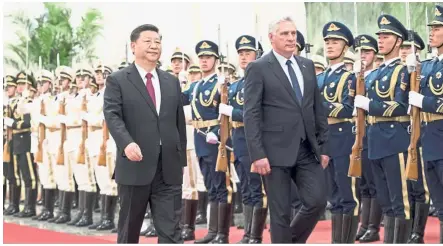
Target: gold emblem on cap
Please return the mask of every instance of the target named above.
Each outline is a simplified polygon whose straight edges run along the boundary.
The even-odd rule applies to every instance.
[[[178,47],[176,47],[175,52],[180,52],[180,48]]]
[[[439,73],[436,73],[436,78],[439,79],[442,77],[442,73],[441,72],[437,72]]]
[[[201,46],[200,45],[200,49],[207,49],[212,47],[206,42],[203,42]]]
[[[381,25],[387,25],[392,23],[389,21],[388,20],[386,17],[382,17],[381,21],[380,22]]]
[[[337,31],[341,29],[339,28],[333,23],[332,22],[327,30],[328,31]]]
[[[362,43],[370,43],[370,41],[364,36],[363,35],[360,41]]]
[[[19,74],[18,78],[21,79],[25,79],[26,77],[27,76],[23,73]]]
[[[438,8],[436,6],[435,11],[435,16],[441,16],[442,15]]]
[[[246,44],[252,42],[250,40],[245,37],[244,37],[240,40],[239,44]]]

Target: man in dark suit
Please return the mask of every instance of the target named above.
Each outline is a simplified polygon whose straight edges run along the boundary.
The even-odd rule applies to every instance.
[[[104,116],[110,132],[116,143],[117,147],[115,174],[121,206],[118,224],[118,243],[138,243],[140,231],[148,202],[151,208],[154,224],[159,238],[158,243],[182,243],[179,225],[181,205],[183,168],[186,164],[186,132],[180,84],[176,77],[156,68],[157,62],[161,54],[161,36],[157,27],[148,24],[137,27],[131,34],[131,48],[135,58],[135,63],[108,76],[104,97]]]
[[[245,88],[244,118],[246,139],[252,163],[251,171],[264,175],[269,199],[271,226],[271,243],[305,243],[314,228],[325,208],[326,202],[326,193],[323,168],[327,166],[328,160],[327,152],[328,126],[316,80],[313,62],[304,58],[293,55],[296,45],[296,25],[290,17],[286,17],[275,22],[270,25],[269,36],[273,50],[258,60],[250,63],[246,70]],[[303,206],[290,224],[291,201],[290,190],[292,180],[296,183]]]

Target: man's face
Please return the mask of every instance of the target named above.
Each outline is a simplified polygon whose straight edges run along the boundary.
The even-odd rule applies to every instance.
[[[365,61],[366,62],[366,66],[367,68],[371,68],[374,61],[375,56],[375,52],[373,50],[369,50],[363,49],[361,51],[361,57],[360,55],[361,60]]]
[[[345,67],[347,71],[353,71],[353,63],[345,63]]]
[[[436,48],[442,45],[443,41],[443,26],[432,26],[430,29],[429,38],[430,46],[434,48]]]
[[[406,61],[406,57],[413,52],[412,47],[412,45],[404,45],[400,46],[400,56],[402,61],[404,62]]]
[[[194,82],[202,79],[202,76],[200,72],[192,72],[188,74],[188,80],[192,82]]]
[[[16,91],[16,87],[14,86],[7,86],[7,93],[8,97],[13,97],[15,95]]]
[[[70,80],[66,78],[62,78],[60,84],[61,82],[61,86],[64,90],[69,89],[69,86]]]
[[[183,59],[179,58],[174,58],[173,60],[172,58],[171,64],[172,70],[174,74],[178,74],[180,71],[185,70],[186,70],[185,66],[187,66],[187,62],[186,59],[183,65]]]
[[[315,66],[315,71],[316,75],[317,75],[323,72],[324,70],[324,69],[316,67]]]
[[[378,43],[379,53],[383,55],[387,55],[388,54],[393,50],[394,46],[400,45],[400,43],[395,40],[398,40],[396,35],[390,34],[386,34],[382,33],[378,35]]]
[[[159,33],[152,31],[144,31],[140,33],[140,36],[135,42],[131,42],[131,48],[136,58],[149,61],[150,62],[155,63],[160,59],[162,49],[161,40]]]
[[[45,81],[38,84],[42,85],[41,86],[41,90],[40,90],[43,94],[48,92],[50,87],[50,83],[51,84],[49,81]]]
[[[214,68],[214,64],[215,66],[216,59],[214,56],[202,55],[203,56],[199,56],[199,64],[201,69],[204,73],[212,71]]]
[[[330,38],[325,40],[326,57],[329,59],[334,59],[341,56],[341,55],[345,53],[345,49],[344,49],[346,44],[344,40],[340,39],[332,38]]]
[[[81,75],[80,78],[80,82],[79,80],[81,88],[88,88],[90,83],[90,79],[91,79],[89,75]]]
[[[274,50],[281,54],[293,54],[296,49],[296,41],[297,37],[296,30],[297,32],[296,26],[291,22],[287,21],[283,21],[278,24],[277,30],[273,33],[269,33],[269,38],[271,42],[272,46]]]
[[[23,94],[23,91],[27,89],[27,83],[18,83],[17,86],[17,92],[21,94],[22,92]]]
[[[104,83],[104,78],[103,74],[101,70],[97,70],[96,72],[95,70],[95,78],[98,85],[103,85]]]
[[[241,69],[245,70],[248,64],[256,59],[256,52],[251,50],[241,50],[238,52],[239,58],[239,65]]]

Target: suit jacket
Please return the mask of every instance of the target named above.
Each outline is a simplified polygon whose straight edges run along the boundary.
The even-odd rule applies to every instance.
[[[182,184],[182,167],[186,165],[186,131],[185,120],[181,98],[181,91],[180,84],[177,78],[159,69],[155,69],[159,77],[161,96],[161,103],[159,116],[148,93],[145,85],[134,63],[129,66],[113,73],[107,77],[103,109],[105,119],[110,132],[115,141],[117,147],[116,160],[116,166],[114,172],[116,183],[126,185],[149,185],[154,178],[161,153],[163,177],[166,184]],[[132,142],[139,144],[143,157],[142,161],[138,162],[131,161],[125,156],[124,149]]]
[[[252,162],[267,157],[271,166],[293,166],[296,162],[301,139],[301,124],[304,124],[306,136],[318,160],[320,160],[320,155],[327,155],[328,126],[323,104],[317,84],[313,61],[298,56],[294,56],[302,73],[304,81],[304,88],[302,106],[297,102],[295,93],[287,77],[272,51],[261,58],[249,64],[245,72],[244,107],[244,120],[246,140]]]

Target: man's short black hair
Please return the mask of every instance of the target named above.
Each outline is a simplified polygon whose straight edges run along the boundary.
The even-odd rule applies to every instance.
[[[145,31],[152,31],[158,33],[159,33],[159,29],[155,26],[151,24],[145,24],[140,26],[139,26],[132,31],[130,37],[131,42],[136,42],[140,36],[141,33]],[[161,36],[160,34],[160,38],[161,40]]]

